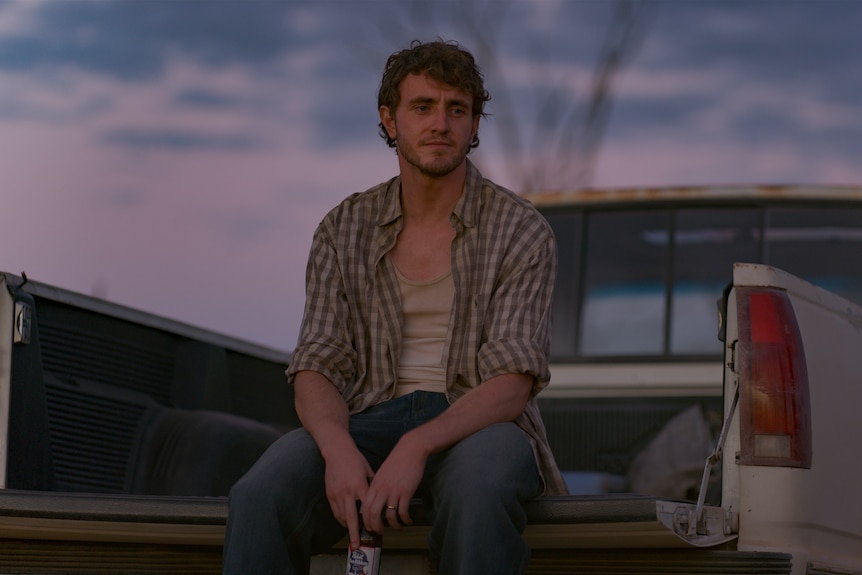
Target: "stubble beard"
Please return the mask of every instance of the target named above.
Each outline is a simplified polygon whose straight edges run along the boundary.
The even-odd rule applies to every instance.
[[[437,155],[435,154],[432,158],[423,160],[417,150],[410,145],[398,139],[396,147],[400,156],[409,164],[417,169],[422,174],[428,177],[437,178],[443,177],[451,173],[462,164],[469,151],[469,142],[465,143],[459,148],[455,149],[453,154]]]

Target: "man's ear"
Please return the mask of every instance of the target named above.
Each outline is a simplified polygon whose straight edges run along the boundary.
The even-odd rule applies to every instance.
[[[390,138],[396,139],[397,133],[395,121],[393,115],[392,115],[388,106],[381,106],[379,109],[380,120]]]

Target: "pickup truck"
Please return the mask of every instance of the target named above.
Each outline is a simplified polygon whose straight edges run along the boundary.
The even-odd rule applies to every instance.
[[[219,573],[228,488],[271,441],[298,423],[282,373],[289,355],[9,274],[0,274],[0,515],[0,573]],[[648,493],[597,493],[539,498],[529,504],[526,538],[534,550],[528,573],[772,573],[817,575],[862,573],[862,459],[852,445],[862,437],[862,384],[862,307],[771,266],[741,263],[728,270],[728,286],[719,297],[719,337],[723,345],[723,414],[700,476],[699,487],[689,500]],[[414,526],[385,533],[381,573],[431,574],[425,547],[427,528],[418,505],[413,508]],[[346,565],[346,543],[314,559],[313,574],[343,573]]]

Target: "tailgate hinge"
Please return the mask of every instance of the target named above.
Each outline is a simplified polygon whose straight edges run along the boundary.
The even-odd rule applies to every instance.
[[[734,512],[717,507],[710,506],[697,510],[693,505],[677,502],[661,501],[657,503],[661,522],[683,540],[697,547],[708,547],[721,544],[736,538],[738,530],[738,515]]]

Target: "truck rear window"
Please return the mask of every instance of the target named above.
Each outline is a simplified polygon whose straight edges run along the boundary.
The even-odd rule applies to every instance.
[[[730,276],[733,262],[766,263],[792,273],[862,305],[862,208],[855,204],[829,205],[801,202],[794,205],[749,201],[735,205],[664,205],[654,208],[626,206],[582,206],[543,208],[543,212],[557,235],[560,261],[559,275],[555,293],[552,356],[555,361],[570,361],[614,359],[704,359],[720,357],[722,349],[716,335],[717,302]]]

